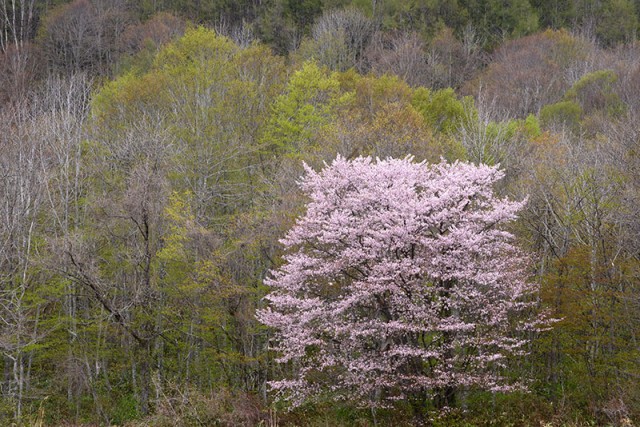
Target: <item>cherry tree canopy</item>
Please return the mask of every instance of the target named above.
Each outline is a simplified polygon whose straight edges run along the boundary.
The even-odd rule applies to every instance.
[[[332,398],[354,400],[366,405],[384,405],[413,395],[431,396],[463,386],[505,391],[514,387],[500,374],[507,355],[520,352],[526,342],[522,331],[534,327],[539,319],[530,314],[536,286],[526,280],[527,257],[514,244],[514,236],[503,228],[514,219],[524,203],[497,198],[492,187],[504,174],[495,167],[458,162],[435,164],[415,163],[412,158],[380,160],[360,158],[350,161],[340,157],[318,173],[308,167],[300,186],[310,198],[306,212],[282,241],[286,250],[285,263],[265,281],[272,291],[267,295],[268,307],[258,312],[258,319],[275,330],[274,348],[281,353],[280,363],[293,362],[294,377],[272,382],[271,386],[294,405],[328,392]]]

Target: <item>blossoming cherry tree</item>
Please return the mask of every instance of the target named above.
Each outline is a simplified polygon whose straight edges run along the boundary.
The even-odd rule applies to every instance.
[[[265,281],[272,291],[266,296],[268,307],[258,312],[259,321],[275,330],[274,347],[281,355],[277,362],[290,364],[294,376],[270,383],[273,389],[295,406],[311,398],[344,399],[367,406],[383,406],[404,398],[421,396],[449,406],[454,403],[456,389],[474,387],[503,391],[516,387],[502,375],[506,356],[521,352],[527,335],[522,332],[536,323],[531,297],[538,288],[527,280],[527,256],[514,244],[514,236],[504,228],[525,204],[496,197],[492,187],[504,174],[497,168],[460,162],[431,165],[414,162],[412,158],[379,160],[361,157],[350,161],[339,157],[319,173],[308,167],[300,185],[310,199],[305,213],[282,241],[286,250],[284,264]]]

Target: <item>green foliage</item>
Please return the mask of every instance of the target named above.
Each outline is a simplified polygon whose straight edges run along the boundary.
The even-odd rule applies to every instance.
[[[425,88],[419,88],[414,91],[411,102],[414,108],[422,114],[427,122],[433,129],[446,135],[452,135],[459,130],[463,123],[468,117],[468,112],[474,109],[472,97],[465,97],[460,101],[452,88],[435,91],[431,91]]]
[[[153,70],[139,76],[132,72],[126,74],[104,85],[92,100],[92,109],[97,122],[110,132],[122,130],[131,119],[146,110],[158,110],[163,114],[167,114],[166,107],[165,89],[168,83],[168,76]]]
[[[355,106],[362,110],[365,114],[372,115],[380,108],[390,103],[407,104],[411,98],[412,89],[404,81],[397,76],[385,74],[379,77],[369,76],[357,79],[355,83]]]
[[[179,291],[191,282],[196,254],[191,253],[188,249],[190,227],[195,227],[195,217],[188,202],[191,196],[188,192],[181,194],[173,191],[164,212],[167,222],[168,230],[164,237],[164,244],[157,254],[158,260],[164,272],[162,282],[166,283],[168,293]]]
[[[486,37],[495,43],[504,34],[516,37],[520,37],[535,32],[538,28],[538,15],[528,0],[519,0],[506,2],[501,0],[465,0],[460,2],[466,7],[472,23],[483,32]]]
[[[198,219],[225,211],[229,212],[247,201],[247,197],[229,198],[229,191],[247,181],[248,164],[256,160],[259,127],[266,119],[266,112],[274,95],[279,92],[284,67],[282,60],[275,57],[263,47],[255,45],[241,50],[229,40],[203,28],[195,28],[187,31],[183,37],[165,47],[157,55],[150,70],[140,75],[129,73],[106,85],[95,97],[93,108],[102,140],[110,134],[114,141],[120,140],[145,117],[145,121],[162,123],[162,134],[156,137],[173,143],[161,149],[174,152],[166,161],[180,167],[180,173],[169,170],[168,175],[177,189],[194,191]],[[212,185],[217,185],[218,204],[210,203],[205,207],[201,201]],[[104,150],[112,144],[103,142],[97,149]],[[202,187],[203,177],[209,184]],[[156,124],[147,125],[159,129]]]
[[[589,42],[579,37],[575,36],[565,29],[561,29],[556,31],[548,30],[543,33],[544,37],[553,42],[550,51],[549,65],[557,65],[563,68],[568,68],[577,61],[582,61],[587,59],[589,52],[592,47]]]
[[[294,155],[310,147],[316,135],[327,128],[335,118],[339,108],[349,103],[354,96],[350,93],[342,93],[336,74],[330,74],[312,62],[307,62],[291,76],[283,94],[276,98],[272,108],[271,116],[263,134],[262,139],[266,145],[278,151]]]
[[[583,111],[582,107],[574,101],[562,101],[557,103],[544,106],[540,112],[540,120],[544,127],[548,127],[557,124],[565,126],[571,130],[576,130],[579,126]]]
[[[298,1],[290,0],[281,0],[286,1],[288,12],[294,21],[300,28],[305,29],[309,27],[313,22],[315,17],[321,13],[322,9],[322,0],[302,0]]]
[[[121,424],[131,420],[136,419],[139,415],[137,408],[137,402],[135,398],[132,394],[123,394],[118,397],[115,403],[115,405],[111,412],[112,416],[112,422],[115,424]]]
[[[378,3],[376,12],[381,16],[383,26],[387,29],[392,29],[416,31],[426,36],[431,37],[441,28],[445,26],[461,31],[472,16],[463,1],[453,0],[435,0],[423,1],[411,0],[407,1],[395,0],[383,2],[380,6]]]
[[[576,2],[572,0],[555,0],[551,1],[545,0],[531,0],[531,4],[538,12],[541,26],[556,29],[564,27],[569,27],[577,17],[577,13]]]
[[[605,45],[609,46],[618,44],[624,42],[628,42],[634,39],[639,25],[638,17],[636,8],[632,0],[609,0],[605,2],[600,14],[600,19],[597,25],[596,31],[599,38]]]
[[[540,123],[537,117],[531,114],[531,115],[527,116],[523,124],[523,129],[525,134],[528,138],[533,139],[539,137],[542,133]]]
[[[595,111],[601,111],[611,115],[616,115],[624,112],[624,107],[619,97],[614,90],[614,86],[618,79],[617,74],[612,70],[598,70],[584,75],[566,92],[565,99],[579,103],[587,115]]]
[[[165,70],[170,74],[179,74],[194,67],[209,66],[220,66],[231,59],[238,50],[237,46],[228,39],[224,37],[217,36],[214,32],[203,27],[187,30],[184,36],[167,46],[159,52],[154,61],[154,68],[161,70]]]

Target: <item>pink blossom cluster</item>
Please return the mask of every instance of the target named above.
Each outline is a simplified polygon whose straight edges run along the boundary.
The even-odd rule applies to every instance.
[[[256,313],[260,321],[274,330],[273,348],[280,353],[279,362],[291,365],[292,378],[271,382],[271,387],[295,406],[322,394],[367,405],[384,405],[411,395],[449,388],[472,387],[504,391],[514,388],[502,375],[507,356],[522,352],[527,335],[521,332],[539,322],[531,310],[537,286],[527,280],[527,256],[514,244],[514,236],[504,228],[525,204],[497,197],[492,187],[504,175],[498,168],[461,162],[436,164],[416,163],[412,158],[379,160],[364,158],[349,160],[339,157],[318,173],[308,167],[300,185],[310,199],[306,213],[281,241],[286,250],[284,264],[265,281],[272,291],[266,296],[268,307]]]

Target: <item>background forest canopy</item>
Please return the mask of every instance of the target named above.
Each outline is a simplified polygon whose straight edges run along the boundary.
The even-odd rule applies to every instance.
[[[0,0],[0,365],[0,424],[35,425],[89,424],[144,425],[409,425],[419,416],[436,425],[630,425],[640,422],[640,211],[640,43],[636,40],[640,3],[629,0],[477,0],[269,1],[111,0]],[[284,265],[282,239],[304,213],[309,199],[297,186],[306,163],[317,172],[339,155],[348,160],[366,156],[403,159],[410,153],[419,162],[459,161],[500,167],[504,177],[493,187],[497,197],[528,201],[508,228],[531,258],[528,274],[541,287],[536,306],[559,320],[547,333],[528,332],[525,352],[505,358],[499,371],[508,380],[528,379],[528,392],[498,393],[465,386],[457,390],[457,406],[441,413],[428,398],[420,405],[404,400],[372,413],[347,400],[333,403],[331,393],[289,412],[269,394],[268,382],[292,376],[299,367],[275,362],[280,355],[269,348],[275,333],[255,319],[267,307],[268,273]]]

